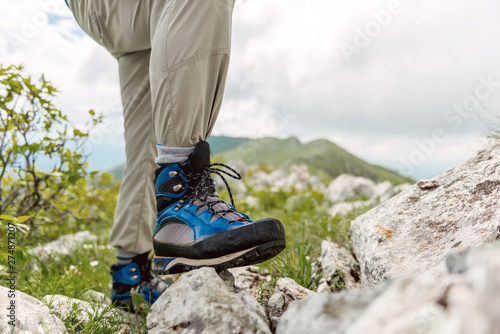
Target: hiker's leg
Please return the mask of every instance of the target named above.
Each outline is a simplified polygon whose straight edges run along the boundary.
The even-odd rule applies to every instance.
[[[145,50],[123,55],[118,58],[120,82],[125,124],[126,161],[116,209],[113,228],[110,240],[111,245],[119,248],[117,255],[118,263],[111,267],[113,281],[112,296],[113,302],[130,305],[132,301],[131,288],[131,281],[135,287],[143,288],[143,298],[149,303],[154,303],[163,291],[167,288],[166,284],[150,274],[151,264],[148,254],[152,249],[152,236],[156,213],[153,180],[156,152],[151,109],[151,98],[148,67],[149,69],[150,50]]]
[[[153,181],[154,159],[156,153],[154,133],[153,129],[149,73],[150,47],[150,17],[153,0],[69,0],[68,4],[80,26],[96,41],[103,46],[118,59],[121,91],[125,122],[126,162],[110,241],[111,245],[121,248],[119,254],[130,259],[135,255],[152,250],[151,239],[155,216]]]
[[[166,283],[151,274],[151,262],[147,256],[152,247],[152,235],[156,211],[154,205],[153,174],[156,151],[153,127],[149,73],[150,47],[150,17],[152,0],[69,0],[69,6],[81,27],[95,40],[102,45],[118,59],[121,91],[125,123],[126,163],[121,186],[110,243],[118,248],[118,264],[111,266],[112,282],[112,300],[119,305],[131,306],[132,300],[131,289],[137,287],[145,300],[149,303],[153,303],[167,287]]]
[[[113,229],[110,239],[111,245],[130,253],[141,254],[152,249],[151,239],[154,226],[156,211],[153,185],[156,151],[151,110],[151,98],[149,78],[149,71],[150,49],[124,55],[118,58],[120,82],[125,125],[126,161],[115,214]]]
[[[205,140],[209,137],[218,115],[222,101],[229,62],[231,38],[232,15],[234,0],[164,0],[154,2],[151,20],[151,33],[152,51],[150,69],[154,124],[157,141],[160,145],[170,147],[192,147],[201,140]],[[160,160],[157,162],[173,162]]]

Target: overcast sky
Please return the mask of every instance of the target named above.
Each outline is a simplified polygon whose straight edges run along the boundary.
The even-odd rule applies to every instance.
[[[430,0],[360,0],[342,1],[320,0],[237,0],[234,12],[232,56],[224,103],[214,134],[244,137],[259,137],[271,135],[277,137],[298,136],[303,142],[318,138],[327,138],[366,160],[418,178],[429,178],[471,156],[484,144],[484,124],[479,118],[490,119],[500,111],[500,19],[500,3],[496,0],[446,0],[437,2]],[[91,163],[93,167],[107,169],[124,161],[122,120],[116,60],[83,33],[62,0],[2,0],[0,15],[0,63],[25,63],[27,72],[36,76],[42,73],[63,92],[55,102],[77,124],[83,124],[87,118],[87,110],[93,109],[104,114],[107,121],[93,136]]]

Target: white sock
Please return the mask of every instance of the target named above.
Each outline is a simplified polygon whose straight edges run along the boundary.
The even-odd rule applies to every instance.
[[[120,265],[126,265],[130,263],[131,263],[133,258],[139,254],[128,252],[124,250],[120,247],[118,247],[117,250],[117,256],[116,254],[117,260],[117,264]]]
[[[194,151],[194,146],[190,147],[171,147],[163,146],[157,143],[158,156],[155,161],[158,164],[181,163],[186,162],[190,154]]]

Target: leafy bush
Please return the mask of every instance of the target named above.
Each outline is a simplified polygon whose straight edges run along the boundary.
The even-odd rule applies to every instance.
[[[88,134],[72,125],[63,112],[55,107],[52,101],[58,91],[43,77],[37,82],[24,74],[22,66],[5,66],[0,65],[0,215],[5,214],[17,217],[30,215],[34,216],[25,223],[30,227],[27,240],[37,241],[54,238],[65,232],[88,226],[89,222],[110,218],[114,205],[106,206],[107,209],[100,210],[116,198],[117,186],[102,190],[101,186],[112,184],[109,175],[100,175],[96,172],[90,173],[84,155],[80,152]],[[90,130],[101,122],[102,116],[96,116],[94,111],[90,110],[90,120],[87,126]],[[44,169],[39,168],[40,161],[44,161]]]

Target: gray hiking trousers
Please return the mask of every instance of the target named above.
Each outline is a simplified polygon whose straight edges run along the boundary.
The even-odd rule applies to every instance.
[[[127,252],[143,253],[152,249],[152,236],[156,212],[153,182],[156,152],[155,143],[175,147],[190,147],[209,137],[220,110],[229,63],[232,17],[234,0],[68,0],[68,4],[78,23],[88,35],[108,50],[118,61],[120,82],[125,124],[126,162],[110,242],[112,246],[121,247]]]

